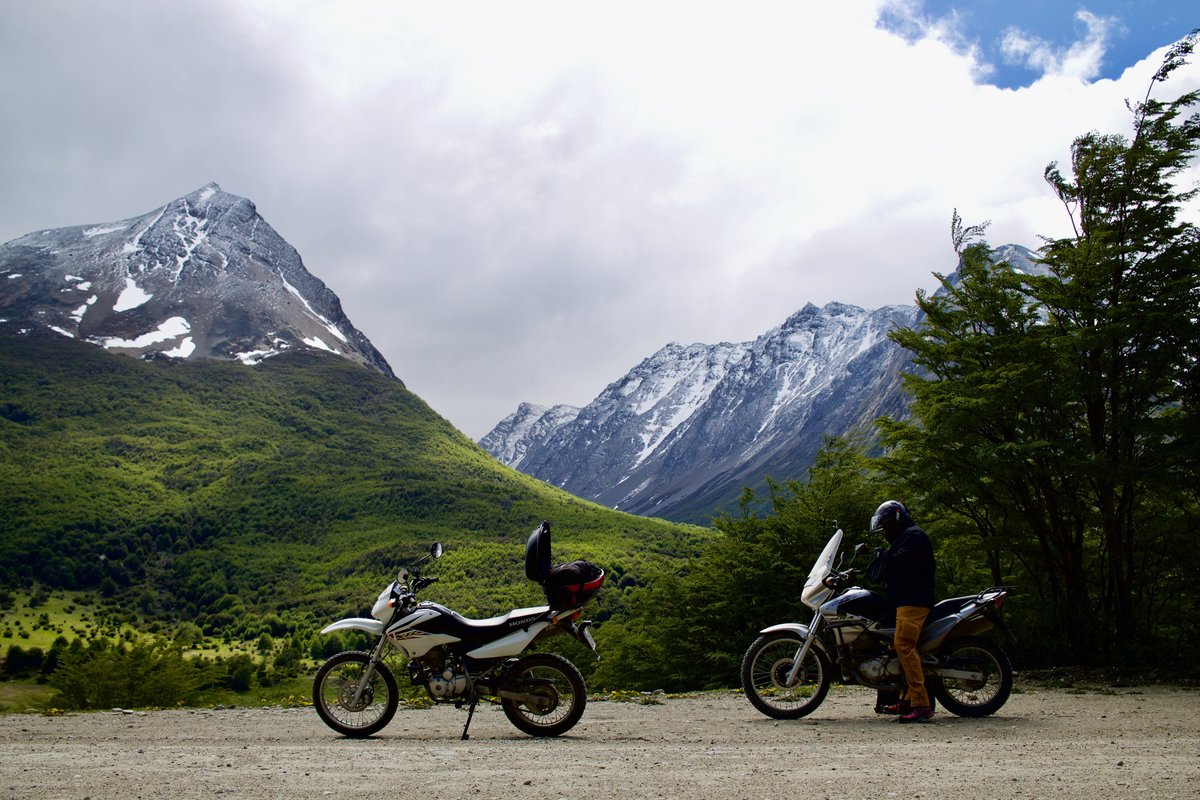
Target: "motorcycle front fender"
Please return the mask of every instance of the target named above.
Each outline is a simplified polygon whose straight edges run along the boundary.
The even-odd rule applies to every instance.
[[[382,634],[386,624],[372,618],[347,618],[333,623],[322,629],[320,633],[325,634],[340,630],[362,630],[377,636]]]
[[[806,640],[810,637],[811,630],[810,626],[802,623],[780,623],[761,630],[759,633],[764,635],[777,632],[787,632],[795,635],[802,640]],[[819,636],[813,639],[812,647],[813,645],[828,657],[833,657],[825,643]]]
[[[782,631],[794,633],[803,638],[808,638],[810,630],[809,626],[801,623],[780,623],[761,630],[759,634],[767,634]]]

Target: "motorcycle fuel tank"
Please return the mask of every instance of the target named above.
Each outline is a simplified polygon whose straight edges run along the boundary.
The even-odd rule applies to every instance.
[[[893,605],[882,595],[863,588],[853,587],[837,597],[830,600],[821,605],[820,614],[831,621],[854,620],[870,625],[894,617],[895,610]]]

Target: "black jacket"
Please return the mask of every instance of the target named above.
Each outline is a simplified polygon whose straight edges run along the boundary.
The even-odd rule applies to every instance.
[[[932,608],[934,604],[934,574],[935,566],[932,548],[926,533],[919,526],[913,525],[902,532],[885,552],[879,555],[884,564],[885,595],[897,606],[907,605]]]

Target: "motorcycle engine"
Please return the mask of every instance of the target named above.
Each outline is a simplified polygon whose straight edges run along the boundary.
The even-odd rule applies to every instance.
[[[853,667],[859,678],[864,684],[871,685],[891,682],[901,674],[900,664],[890,646],[890,642],[876,634],[870,633],[860,636],[853,641],[850,648],[853,655]]]
[[[427,685],[431,694],[440,698],[451,697],[463,694],[467,688],[467,679],[465,675],[455,673],[450,669],[445,669],[441,675],[432,677],[428,680]]]
[[[442,647],[432,649],[423,659],[423,677],[430,695],[437,699],[449,698],[464,694],[468,687],[468,680],[458,663],[458,659]]]
[[[898,676],[900,672],[900,666],[897,659],[889,655],[883,655],[878,657],[860,661],[855,664],[856,670],[866,683],[877,683]]]

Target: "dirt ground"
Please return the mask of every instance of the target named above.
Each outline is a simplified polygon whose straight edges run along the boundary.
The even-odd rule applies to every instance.
[[[773,798],[1104,798],[1200,798],[1200,689],[1144,687],[1097,691],[1025,688],[992,718],[961,719],[940,711],[931,724],[901,726],[872,712],[873,695],[861,689],[836,690],[812,716],[798,721],[779,722],[760,715],[737,693],[716,693],[666,699],[656,704],[590,702],[579,726],[559,739],[533,739],[515,730],[497,707],[482,708],[475,716],[469,741],[458,740],[466,713],[449,707],[401,711],[377,738],[365,740],[342,739],[324,726],[312,709],[233,709],[0,716],[0,798],[118,799],[243,797],[300,799],[378,795],[411,798],[696,798],[769,800]]]

